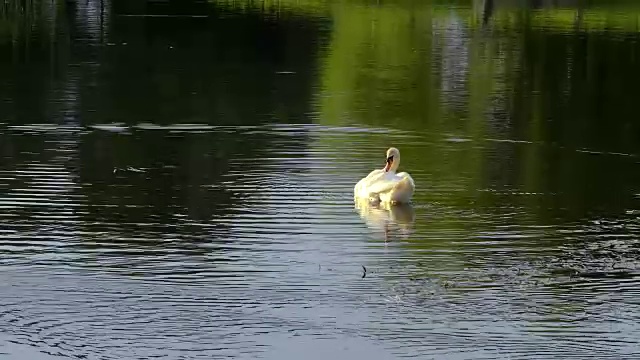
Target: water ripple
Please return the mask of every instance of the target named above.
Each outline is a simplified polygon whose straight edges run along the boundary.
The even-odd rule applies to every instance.
[[[99,164],[90,176],[77,166],[79,153],[59,153],[92,134],[84,129],[64,133],[66,138],[50,143],[53,158],[32,150],[23,162],[18,157],[0,171],[0,183],[4,191],[0,204],[5,225],[0,233],[2,291],[0,321],[16,345],[29,345],[58,356],[110,358],[142,358],[185,355],[194,358],[237,354],[255,358],[278,346],[273,338],[341,341],[340,337],[382,345],[381,351],[400,356],[470,356],[476,358],[552,356],[563,348],[577,358],[608,358],[613,353],[632,354],[638,319],[638,219],[630,212],[624,217],[560,224],[535,221],[525,205],[499,203],[505,196],[552,197],[556,194],[474,187],[439,180],[419,168],[410,170],[417,183],[429,185],[410,208],[392,210],[354,207],[351,190],[354,182],[376,164],[367,151],[351,148],[352,160],[346,168],[334,143],[358,131],[352,128],[289,125],[237,128],[180,124],[173,126],[140,125],[134,129],[118,125],[92,126],[115,136],[133,137],[133,129],[144,136],[180,131],[195,135],[205,130],[213,137],[231,132],[249,142],[266,133],[283,145],[258,154],[226,153],[226,172],[164,186],[163,181],[183,174],[181,167],[166,167],[170,159],[118,165],[146,170],[139,179],[135,173],[114,174],[110,163]],[[449,199],[488,196],[498,202],[497,206],[462,207]],[[60,128],[25,126],[10,129],[19,137],[40,129],[43,136]],[[315,139],[312,147],[299,147],[296,141],[309,137]],[[210,203],[198,206],[202,191],[211,193]],[[423,150],[436,145],[425,141]]]

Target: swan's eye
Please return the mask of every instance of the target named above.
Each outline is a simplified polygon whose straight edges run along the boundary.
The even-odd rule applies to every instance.
[[[386,160],[388,163],[393,161],[393,156],[389,156]]]

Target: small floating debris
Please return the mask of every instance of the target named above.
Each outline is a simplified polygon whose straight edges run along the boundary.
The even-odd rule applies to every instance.
[[[471,139],[455,137],[450,137],[445,139],[445,141],[449,142],[453,142],[458,143],[468,142],[472,141]]]
[[[216,126],[205,124],[181,124],[161,125],[150,123],[141,123],[133,126],[134,128],[144,130],[163,130],[175,132],[193,132],[210,131],[215,130],[220,128],[220,126]]]
[[[486,141],[495,142],[516,143],[521,144],[534,144],[534,142],[532,141],[523,140],[511,139],[488,138],[487,138],[483,139]]]
[[[276,74],[284,74],[282,75],[291,74],[296,74],[296,72],[292,71],[277,71]]]
[[[130,167],[132,166],[129,166],[125,168],[114,168],[113,171],[114,174],[119,171],[127,171],[139,173],[145,173],[146,171],[145,169]]]
[[[400,295],[395,295],[393,296],[386,296],[385,300],[388,302],[400,303],[403,302],[402,297],[401,299]]]
[[[128,130],[128,127],[126,126],[122,123],[114,123],[110,124],[98,124],[90,125],[89,127],[94,129],[99,130],[114,132],[124,132]]]
[[[209,189],[214,189],[223,190],[224,188],[225,187],[221,184],[204,184],[206,185],[201,185],[202,188]]]
[[[29,124],[25,125],[10,125],[6,128],[11,131],[30,132],[37,132],[35,133],[44,132],[53,132],[60,133],[58,132],[71,133],[78,133],[83,131],[85,129],[83,127],[71,125],[47,124]]]
[[[577,152],[596,155],[607,155],[612,156],[631,157],[637,157],[637,155],[636,154],[628,153],[615,152],[599,151],[587,149],[583,148],[584,149],[576,149],[575,151]]]
[[[147,17],[168,18],[206,18],[210,17],[208,15],[186,14],[178,15],[180,14],[118,14],[118,16],[123,17]]]

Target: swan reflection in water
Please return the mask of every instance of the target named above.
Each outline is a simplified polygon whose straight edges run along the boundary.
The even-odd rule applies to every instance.
[[[380,231],[384,232],[385,242],[396,238],[407,239],[412,233],[415,220],[415,212],[413,207],[410,203],[393,205],[381,203],[376,204],[370,202],[366,199],[355,199],[355,207],[369,228],[375,231]]]

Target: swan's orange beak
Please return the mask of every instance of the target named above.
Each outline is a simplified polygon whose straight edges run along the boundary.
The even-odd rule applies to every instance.
[[[388,172],[392,164],[393,160],[393,156],[391,156],[386,159],[386,164],[383,171]]]

